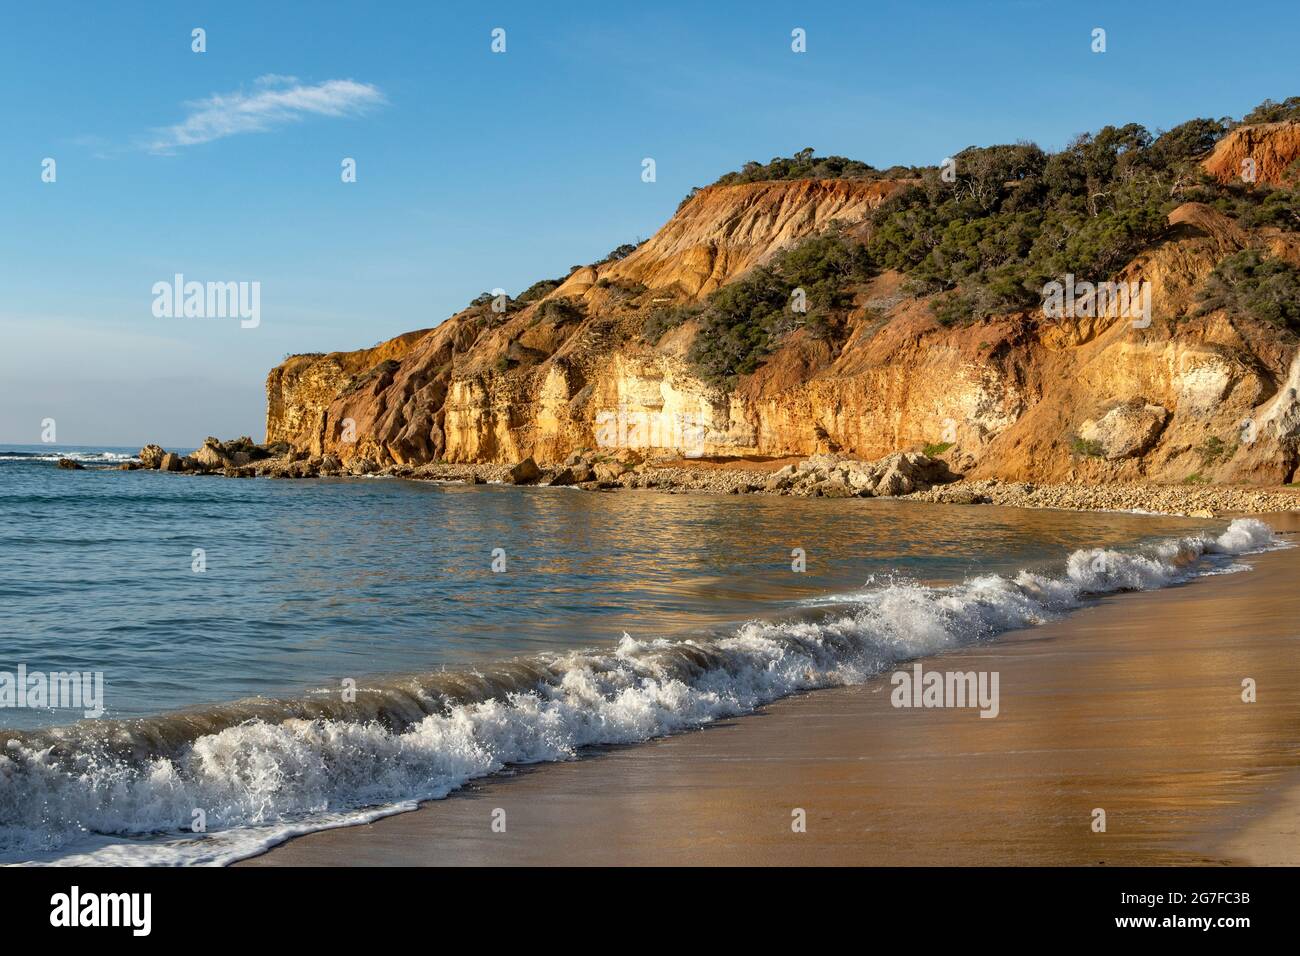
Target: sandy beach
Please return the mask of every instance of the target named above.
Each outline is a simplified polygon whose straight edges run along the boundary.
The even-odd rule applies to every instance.
[[[781,700],[759,713],[639,746],[604,749],[569,763],[525,767],[471,784],[446,799],[364,826],[308,834],[239,865],[976,865],[1299,864],[1300,805],[1300,548],[1249,557],[1250,571],[1216,576],[1161,591],[1115,595],[1069,617],[925,661],[927,669],[999,672],[1000,714],[983,720],[976,710],[893,708],[888,679]],[[1300,532],[1300,515],[1269,517],[1279,532]],[[1242,702],[1242,680],[1256,681],[1257,702]],[[1106,810],[1106,832],[1093,832],[1095,809]],[[806,814],[806,832],[793,832],[793,813]]]

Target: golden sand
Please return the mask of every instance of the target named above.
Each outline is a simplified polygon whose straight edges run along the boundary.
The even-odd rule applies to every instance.
[[[1300,586],[1300,548],[1245,559],[1254,569],[1155,592],[1113,596],[1068,618],[925,661],[926,669],[1000,672],[1000,713],[982,720],[975,709],[894,709],[887,675],[867,685],[827,690],[778,702],[757,714],[648,744],[610,749],[567,764],[548,764],[478,782],[444,800],[365,826],[309,834],[250,861],[246,865],[461,864],[740,865],[1131,864],[1300,864]],[[1296,516],[1270,518],[1278,529],[1300,530]],[[1257,702],[1242,701],[1242,681],[1256,681]],[[1106,832],[1093,831],[1097,809],[1106,811]],[[807,832],[794,832],[799,809]]]

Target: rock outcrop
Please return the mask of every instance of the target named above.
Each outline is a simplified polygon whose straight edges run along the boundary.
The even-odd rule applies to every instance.
[[[873,462],[847,459],[835,454],[821,454],[799,463],[785,466],[770,477],[765,484],[764,491],[814,497],[895,497],[928,490],[936,485],[955,481],[957,477],[943,461],[932,459],[922,454],[899,452]]]
[[[1300,152],[1300,121],[1281,122],[1237,127],[1219,141],[1205,163],[1206,170],[1222,181],[1239,180],[1274,185],[1281,184]]]
[[[1103,483],[1198,480],[1267,483],[1293,482],[1300,464],[1300,409],[1294,340],[1224,311],[1202,314],[1197,294],[1221,259],[1253,244],[1300,265],[1300,235],[1272,227],[1249,234],[1214,207],[1189,201],[1172,212],[1166,234],[1120,270],[1116,281],[1150,283],[1152,320],[1146,326],[1119,317],[1116,310],[1089,317],[1050,320],[1038,312],[1001,315],[955,328],[937,324],[926,299],[909,295],[902,276],[888,271],[858,287],[841,336],[834,344],[801,329],[786,336],[758,369],[727,388],[706,381],[687,358],[699,326],[690,320],[661,335],[650,331],[658,310],[700,299],[834,221],[862,230],[871,211],[903,182],[803,180],[709,187],[694,194],[656,235],[622,260],[577,269],[548,294],[502,313],[477,304],[430,330],[409,333],[363,351],[292,357],[268,375],[267,437],[312,458],[338,460],[341,470],[481,462],[508,465],[531,458],[543,470],[560,465],[576,450],[633,451],[649,459],[807,456],[833,452],[866,461],[927,451],[973,479]],[[1300,123],[1238,128],[1221,140],[1204,165],[1215,176],[1238,175],[1242,158],[1256,157],[1260,183],[1277,181],[1300,154]],[[824,488],[827,493],[860,492],[843,474]],[[619,480],[593,463],[591,481]],[[907,484],[902,473],[869,487]]]
[[[1156,441],[1168,418],[1168,411],[1161,406],[1144,403],[1139,399],[1121,403],[1108,411],[1098,421],[1088,420],[1083,423],[1079,435],[1083,442],[1095,445],[1099,453],[1109,461],[1140,456],[1149,450]]]
[[[600,303],[601,282],[614,286],[640,284],[678,298],[697,299],[709,294],[794,241],[824,229],[833,221],[861,221],[901,184],[896,181],[798,180],[791,182],[761,182],[730,186],[714,186],[699,190],[655,236],[624,259],[615,262],[578,269],[553,293],[553,297],[580,297]]]
[[[165,450],[157,444],[151,444],[143,447],[139,453],[140,467],[147,469],[159,469]]]

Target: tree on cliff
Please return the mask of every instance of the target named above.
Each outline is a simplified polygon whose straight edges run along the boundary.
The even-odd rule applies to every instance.
[[[806,239],[714,293],[700,315],[701,328],[692,345],[690,357],[708,380],[722,383],[753,371],[785,336],[801,328],[818,337],[831,336],[840,317],[851,304],[851,286],[870,278],[876,271],[864,244],[847,236],[837,224],[820,234]],[[793,299],[797,289],[803,310],[794,308]],[[678,320],[686,317],[679,311]]]

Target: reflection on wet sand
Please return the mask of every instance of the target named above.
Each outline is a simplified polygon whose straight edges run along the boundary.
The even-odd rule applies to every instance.
[[[1300,727],[1300,548],[1249,558],[1254,569],[1155,592],[1113,596],[1068,618],[934,658],[927,667],[1000,672],[1001,706],[997,720],[980,719],[976,710],[893,709],[888,678],[781,701],[759,713],[698,732],[487,781],[410,813],[362,827],[311,834],[283,846],[249,864],[987,864],[1300,863],[1296,831],[1297,734]],[[493,833],[488,825],[494,808],[507,810],[507,833]],[[1257,682],[1257,702],[1242,702],[1244,678]],[[792,812],[806,811],[806,833],[792,832]],[[1106,810],[1106,832],[1092,831],[1095,809]],[[1295,531],[1300,522],[1280,516],[1274,526]]]

